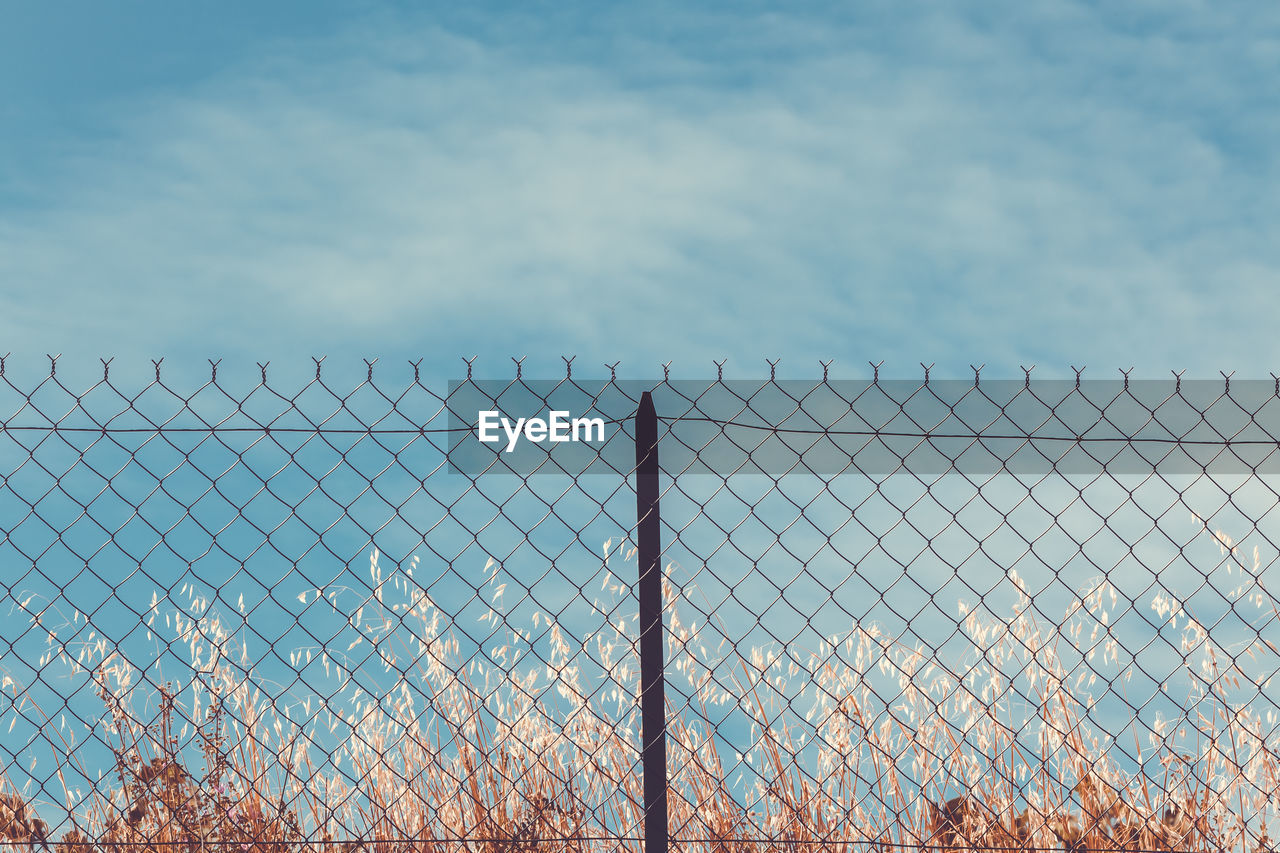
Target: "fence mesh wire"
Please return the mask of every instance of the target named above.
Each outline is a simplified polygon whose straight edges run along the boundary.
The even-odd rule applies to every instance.
[[[634,417],[641,390],[653,391],[660,427],[669,849],[687,851],[964,850],[1268,850],[1280,804],[1276,492],[1271,478],[1280,395],[1274,383],[962,381],[673,381],[472,379],[432,390],[414,367],[340,384],[324,374],[300,383],[211,376],[200,382],[102,380],[71,388],[56,373],[24,383],[0,372],[0,580],[3,587],[0,845],[85,852],[135,846],[177,849],[641,850],[644,821],[640,735]],[[601,417],[604,440],[564,445],[476,441],[479,409],[544,414],[566,400],[573,411]]]

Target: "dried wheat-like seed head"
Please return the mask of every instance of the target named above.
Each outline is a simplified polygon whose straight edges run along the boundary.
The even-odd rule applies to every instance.
[[[15,793],[0,793],[0,840],[23,844],[44,843],[48,826],[30,811],[27,804]]]

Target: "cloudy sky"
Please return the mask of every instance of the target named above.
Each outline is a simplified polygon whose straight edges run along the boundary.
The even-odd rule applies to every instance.
[[[21,395],[60,352],[58,374],[88,384],[111,357],[114,371],[146,377],[153,358],[181,376],[207,375],[209,358],[253,384],[259,362],[304,379],[321,354],[328,369],[363,376],[365,358],[403,374],[414,359],[440,390],[474,356],[480,378],[509,377],[519,357],[529,378],[558,377],[571,356],[577,377],[659,378],[706,379],[724,358],[726,378],[766,378],[772,358],[785,378],[818,378],[827,359],[833,378],[870,379],[869,360],[887,377],[971,378],[971,363],[996,379],[1035,376],[1116,378],[1121,367],[1142,378],[1280,374],[1275,320],[1280,280],[1280,5],[1199,0],[918,2],[654,3],[399,3],[386,0],[188,3],[0,0],[0,357]],[[7,518],[77,518],[88,502],[65,475],[57,491],[10,445]],[[1138,539],[1153,573],[1183,550],[1109,504],[1089,524],[1136,530],[1109,564],[1075,544],[1090,573],[1132,557]],[[240,546],[265,547],[252,513],[233,497],[205,514],[243,515],[204,572],[235,571]],[[54,564],[72,537],[29,520],[6,545]],[[171,559],[156,543],[188,512],[176,503],[134,523],[151,567]],[[97,571],[105,535],[120,549],[116,568],[133,570],[125,521],[92,521]],[[294,508],[291,534],[307,549],[332,520]],[[330,556],[352,557],[373,525],[327,533]],[[87,576],[66,599],[93,613],[107,585]],[[1,416],[26,404],[0,381]],[[445,511],[435,505],[411,520],[418,535]],[[131,518],[129,476],[112,486]],[[1179,537],[1202,536],[1179,507]],[[135,617],[132,588],[112,598]],[[32,572],[18,589],[58,581]],[[52,442],[41,453],[80,456]],[[1205,497],[1208,518],[1227,498]],[[151,473],[132,485],[154,494]],[[1249,506],[1275,505],[1273,490]]]
[[[164,356],[167,368],[307,364],[324,353],[330,365],[423,358],[430,376],[450,379],[472,355],[487,376],[509,376],[513,355],[534,375],[559,375],[562,356],[575,356],[575,374],[653,377],[668,360],[677,378],[714,377],[713,359],[729,359],[725,376],[767,376],[764,358],[780,358],[783,376],[820,377],[819,359],[835,359],[832,376],[869,379],[868,361],[885,361],[882,375],[914,379],[931,362],[935,377],[964,377],[983,362],[991,375],[1071,376],[1070,364],[1108,378],[1133,365],[1141,377],[1216,376],[1220,369],[1262,379],[1280,366],[1271,325],[1280,258],[1276,139],[1280,134],[1280,6],[1200,2],[920,4],[905,2],[608,6],[568,2],[504,5],[231,2],[195,7],[157,2],[32,4],[6,1],[0,43],[0,339],[11,370],[47,371],[46,353],[62,353],[61,372],[114,356],[122,369]]]

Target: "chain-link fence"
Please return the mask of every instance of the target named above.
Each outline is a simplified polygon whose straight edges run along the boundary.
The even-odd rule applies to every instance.
[[[1280,382],[1071,380],[911,380],[712,380],[526,379],[462,379],[432,390],[417,364],[339,382],[320,368],[304,382],[242,376],[111,378],[73,387],[57,373],[19,381],[0,364],[0,581],[3,585],[0,845],[86,853],[139,846],[178,850],[469,851],[1270,850],[1280,805],[1276,504]]]

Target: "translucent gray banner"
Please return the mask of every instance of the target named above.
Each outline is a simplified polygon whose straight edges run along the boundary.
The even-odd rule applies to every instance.
[[[659,420],[659,454],[662,471],[670,476],[809,473],[825,476],[847,473],[880,476],[896,473],[988,475],[1005,471],[1016,474],[1263,474],[1280,472],[1280,395],[1275,381],[1152,380],[940,381],[671,380],[667,381],[553,380],[467,380],[449,382],[449,470],[468,475],[629,475],[635,468],[634,415],[642,392],[652,391]]]

